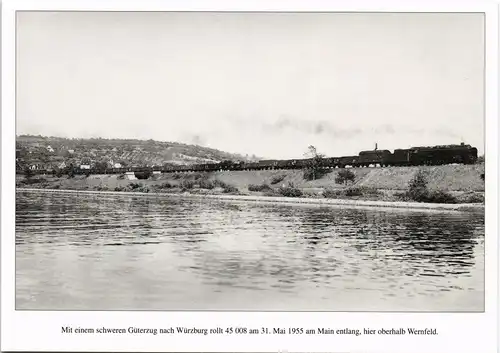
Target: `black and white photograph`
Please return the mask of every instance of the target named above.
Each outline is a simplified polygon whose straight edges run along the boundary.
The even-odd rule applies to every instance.
[[[16,15],[15,268],[15,310],[228,311],[417,312],[485,312],[485,162],[485,78],[485,18],[484,13],[296,12],[95,12],[19,11]]]

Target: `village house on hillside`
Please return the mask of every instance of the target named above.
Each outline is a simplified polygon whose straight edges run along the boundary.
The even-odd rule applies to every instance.
[[[80,163],[80,169],[84,169],[87,170],[91,169],[91,160],[88,158],[82,158],[82,159]]]
[[[34,160],[30,162],[29,169],[34,170],[40,170],[47,169],[47,167],[42,161],[38,160]]]

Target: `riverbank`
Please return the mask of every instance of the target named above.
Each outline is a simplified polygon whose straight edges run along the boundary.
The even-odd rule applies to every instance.
[[[96,194],[111,195],[159,197],[181,197],[199,199],[213,199],[233,201],[243,201],[261,203],[286,204],[316,205],[319,206],[340,206],[362,208],[389,208],[400,209],[423,210],[462,211],[470,212],[484,210],[484,204],[444,204],[428,203],[406,202],[369,201],[359,200],[331,199],[307,198],[295,198],[264,196],[232,195],[194,194],[187,193],[169,193],[110,191],[65,190],[57,189],[23,188],[16,188],[17,192],[63,193],[68,193],[88,195]]]
[[[424,172],[427,180],[427,189],[435,195],[428,200],[417,200],[427,202],[453,204],[484,204],[484,180],[480,177],[484,170],[484,164],[475,165],[455,165],[412,167],[366,168],[352,168],[353,180],[342,184],[337,180],[339,169],[333,170],[316,180],[305,180],[303,171],[299,170],[228,171],[205,173],[175,173],[155,174],[144,180],[138,180],[132,175],[105,175],[75,176],[71,178],[67,176],[58,177],[50,175],[26,177],[19,175],[16,179],[16,187],[21,188],[52,189],[90,191],[101,191],[168,194],[199,195],[265,197],[283,197],[301,200],[290,200],[286,202],[300,203],[302,199],[334,200],[406,203],[414,201],[407,193],[409,181],[419,172]]]

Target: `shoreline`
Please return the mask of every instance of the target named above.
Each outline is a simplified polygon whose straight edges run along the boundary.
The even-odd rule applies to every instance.
[[[251,196],[245,195],[220,195],[180,193],[129,192],[125,191],[107,191],[85,190],[57,189],[21,188],[16,187],[16,192],[64,193],[95,195],[112,195],[135,196],[166,197],[176,197],[196,199],[206,199],[263,203],[321,206],[342,206],[356,208],[372,208],[395,209],[418,210],[423,211],[427,210],[444,211],[457,211],[461,212],[484,211],[486,205],[475,203],[445,204],[431,203],[388,201],[353,200],[339,199],[324,199],[300,197]]]

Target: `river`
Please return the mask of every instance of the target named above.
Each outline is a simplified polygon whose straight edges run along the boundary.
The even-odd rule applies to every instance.
[[[290,205],[258,204],[247,202],[124,195],[16,192],[16,309],[45,310],[232,310],[341,311],[484,311],[484,214],[473,213],[371,209]]]

